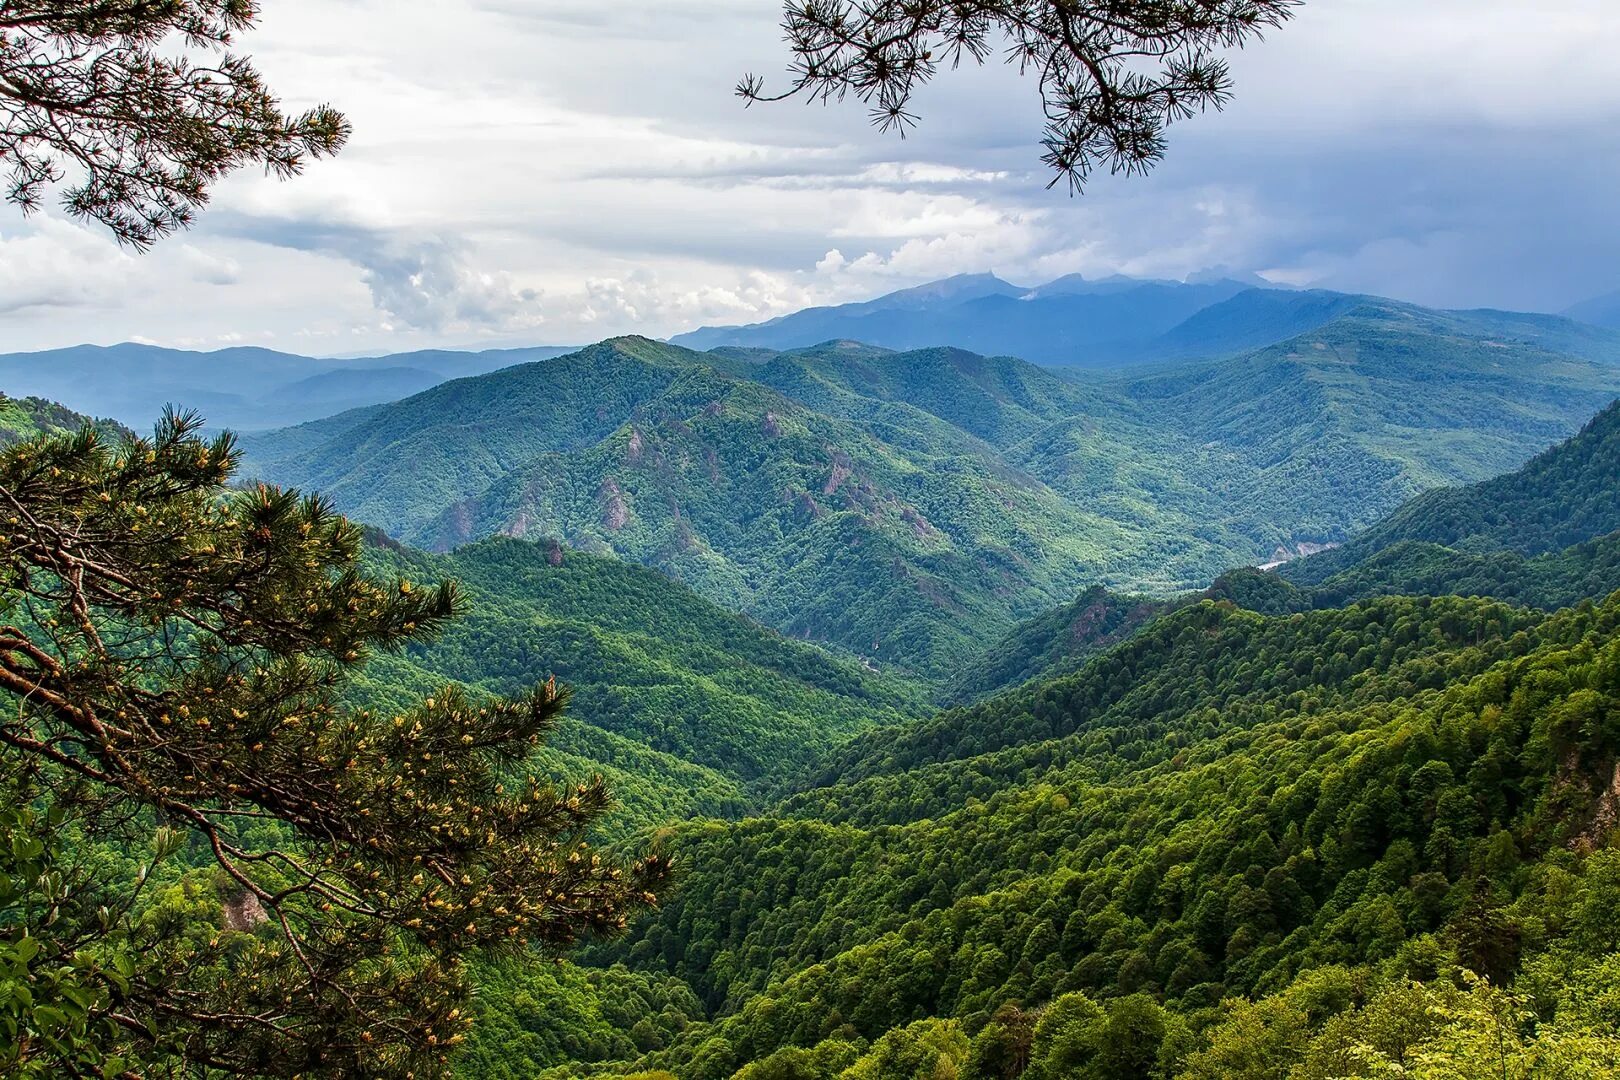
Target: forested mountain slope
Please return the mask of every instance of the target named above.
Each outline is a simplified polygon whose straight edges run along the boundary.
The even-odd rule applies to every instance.
[[[1601,412],[1574,438],[1542,454],[1517,471],[1467,487],[1436,490],[1416,498],[1341,549],[1290,566],[1287,576],[1302,582],[1320,581],[1328,570],[1336,571],[1403,541],[1438,544],[1466,553],[1516,552],[1530,557],[1552,552],[1620,530],[1620,407],[1620,403]]]
[[[859,668],[728,613],[651,570],[550,544],[496,538],[441,556],[416,551],[378,539],[366,556],[374,570],[420,582],[456,579],[466,595],[467,611],[434,642],[374,659],[365,674],[367,700],[379,707],[396,708],[433,693],[448,679],[478,692],[509,696],[552,676],[572,689],[568,723],[545,751],[562,776],[607,774],[623,807],[613,820],[619,828],[701,816],[732,816],[758,803],[761,794],[803,768],[820,752],[870,725],[893,723],[922,711],[918,697]]]
[[[1286,1067],[1330,1050],[1330,1025],[1418,978],[1443,997],[1455,964],[1534,993],[1545,1031],[1590,1032],[1583,995],[1597,992],[1620,944],[1600,909],[1620,898],[1620,864],[1604,846],[1615,819],[1607,790],[1620,746],[1620,597],[1550,617],[1488,601],[1385,599],[1343,610],[1271,618],[1208,602],[1171,615],[1068,677],[977,706],[863,736],[838,753],[773,817],[676,831],[673,841],[690,874],[674,899],[623,943],[593,949],[590,964],[628,964],[627,978],[683,981],[717,1019],[685,1030],[648,1025],[646,1056],[608,1072],[666,1067],[683,1080],[725,1078],[751,1061],[830,1079],[932,1017],[960,1038],[934,1048],[966,1077],[1006,1076],[986,1060],[1008,1023],[1037,1024],[1042,1008],[1084,993],[1088,1031],[1072,1031],[1074,1070],[1038,1076],[1222,1077],[1211,1056],[1245,1051]],[[1298,1020],[1283,1006],[1323,979],[1343,989]],[[1233,1028],[1222,997],[1285,995]],[[1118,1019],[1138,1065],[1122,1070],[1101,1036]],[[516,1075],[487,1047],[469,1075]],[[1439,1011],[1407,1032],[1408,1047],[1447,1027]],[[586,1072],[577,1060],[553,1075]]]
[[[1241,358],[1143,378],[1127,385],[1134,401],[1171,413],[1193,439],[1257,453],[1272,499],[1308,487],[1311,473],[1344,483],[1374,466],[1357,462],[1364,457],[1385,470],[1393,487],[1428,488],[1474,469],[1493,475],[1523,464],[1526,442],[1549,444],[1572,434],[1583,420],[1614,400],[1613,364],[1596,366],[1567,354],[1468,332],[1449,315],[1371,301],[1310,332]]]
[[[36,397],[17,398],[0,395],[0,448],[45,435],[73,433],[87,425],[97,425],[113,431],[123,430],[115,422],[104,420],[98,421],[52,401]]]
[[[1423,488],[1499,472],[1567,433],[1620,390],[1620,368],[1459,335],[1449,322],[1364,305],[1300,339],[1251,356],[1122,382],[1066,380],[1021,361],[941,348],[903,354],[839,341],[804,351],[696,353],[643,339],[614,339],[578,353],[442,385],[408,400],[246,440],[250,473],[329,494],[344,511],[414,544],[443,549],[490,534],[561,537],[569,546],[627,557],[681,579],[706,597],[785,632],[830,643],[890,669],[939,684],[1013,625],[1095,585],[1173,593],[1300,543],[1343,539]]]
[[[989,648],[977,662],[964,666],[943,696],[948,704],[967,704],[1029,682],[1046,681],[1077,670],[1090,658],[1132,637],[1157,618],[1203,601],[1218,601],[1261,614],[1276,615],[1308,610],[1315,606],[1334,607],[1337,603],[1313,603],[1314,596],[1271,574],[1251,567],[1227,572],[1201,592],[1172,597],[1119,594],[1095,585],[1071,603],[1021,623]],[[1435,593],[1394,587],[1384,594],[1446,595],[1449,589]],[[1579,595],[1600,596],[1611,590]]]
[[[642,987],[634,1001],[687,988],[715,1019],[702,1025],[643,1023],[637,1054],[606,1074],[665,1067],[682,1079],[923,1077],[940,1068],[968,1079],[1328,1077],[1363,1075],[1367,1062],[1489,1060],[1509,1067],[1620,1069],[1619,1016],[1600,1003],[1620,968],[1620,939],[1607,912],[1620,898],[1613,830],[1620,817],[1620,594],[1552,616],[1490,600],[1382,598],[1340,609],[1345,577],[1311,589],[1256,571],[1235,571],[1183,608],[1096,590],[1024,628],[1023,648],[990,653],[989,685],[1068,666],[1072,671],[972,707],[864,734],[830,754],[774,815],[736,825],[680,831],[674,841],[697,871],[662,914],[588,958]],[[1604,524],[1590,513],[1613,487],[1610,410],[1570,441],[1512,475],[1447,496],[1502,511],[1490,521],[1500,535],[1578,535]],[[1606,536],[1532,559],[1503,550],[1480,556],[1403,539],[1355,568],[1384,567],[1386,590],[1447,592],[1468,578],[1424,578],[1425,551],[1443,552],[1450,571],[1471,565],[1483,590],[1548,607],[1613,591],[1617,546]],[[481,1044],[468,1075],[510,1076],[511,1060]],[[612,1053],[584,1053],[550,1075],[575,1076]],[[1511,1008],[1533,1009],[1538,1022],[1503,1026],[1489,1018]],[[1471,991],[1462,970],[1490,978]]]
[[[1249,610],[1272,614],[1336,607],[1377,596],[1486,596],[1551,611],[1620,590],[1620,405],[1605,409],[1576,435],[1514,471],[1471,486],[1438,489],[1416,497],[1342,547],[1295,560],[1268,574],[1250,569],[1231,571],[1203,592],[1172,599],[1122,595],[1094,587],[1072,603],[1022,623],[991,647],[979,663],[967,666],[952,684],[949,700],[966,701],[1037,678],[1049,678],[1073,669],[1094,653],[1134,633],[1154,617],[1204,599],[1226,600]]]

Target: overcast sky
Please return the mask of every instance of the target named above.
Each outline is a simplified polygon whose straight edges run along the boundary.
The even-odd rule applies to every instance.
[[[785,64],[773,0],[664,0],[638,5],[586,0],[265,0],[262,26],[241,41],[291,106],[327,99],[349,113],[356,136],[342,155],[285,184],[243,174],[224,184],[197,227],[143,256],[122,252],[97,230],[48,213],[25,221],[0,206],[0,351],[136,339],[200,349],[247,343],[326,356],[423,348],[584,342],[630,331],[662,336],[705,323],[753,321],[814,303],[855,299],[953,273],[987,270],[1026,284],[1072,272],[1179,277],[1222,265],[1291,283],[1380,293],[1437,305],[1555,310],[1620,285],[1620,13],[1614,0],[1310,0],[1293,23],[1234,59],[1237,99],[1229,109],[1176,126],[1168,160],[1147,179],[1101,179],[1080,199],[1044,187],[1035,86],[1004,69],[947,73],[919,99],[922,126],[904,141],[869,128],[861,107],[740,106],[730,87],[748,69],[774,76]]]

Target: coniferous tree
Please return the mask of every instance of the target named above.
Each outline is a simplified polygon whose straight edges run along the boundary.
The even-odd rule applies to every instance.
[[[0,1071],[54,1075],[191,1068],[230,1075],[422,1076],[440,1073],[468,1024],[460,956],[471,951],[565,944],[588,932],[612,931],[653,898],[668,865],[658,856],[621,864],[590,849],[583,834],[611,802],[601,779],[559,788],[531,771],[527,758],[558,721],[568,696],[551,679],[517,700],[481,702],[447,691],[399,715],[377,715],[345,704],[345,688],[369,653],[432,635],[460,606],[454,585],[373,579],[356,569],[362,532],[319,499],[263,486],[227,489],[237,459],[231,438],[201,439],[195,417],[167,417],[151,438],[112,442],[94,429],[22,444],[0,455],[0,688],[6,696],[0,739],[13,811],[1,821],[0,989],[24,987],[38,1008],[0,1010]]]
[[[0,4],[0,161],[9,166],[6,197],[27,212],[40,208],[50,187],[67,182],[61,203],[71,215],[105,224],[119,241],[141,249],[190,222],[214,182],[238,167],[257,163],[281,177],[298,173],[308,159],[336,152],[348,138],[349,126],[341,114],[325,105],[295,115],[286,113],[250,61],[229,52],[238,34],[252,27],[259,14],[254,0],[3,0]],[[186,48],[178,52],[169,47],[178,39]]]
[[[793,57],[790,83],[782,93],[767,93],[763,79],[749,74],[736,90],[748,102],[804,96],[825,101],[852,95],[871,106],[873,121],[886,130],[906,131],[918,118],[909,110],[914,93],[946,64],[982,63],[1002,45],[1008,62],[1038,77],[1046,122],[1043,161],[1077,191],[1099,164],[1125,174],[1145,172],[1163,157],[1167,125],[1225,104],[1231,93],[1230,69],[1220,51],[1239,47],[1287,21],[1298,0],[787,0],[782,26]]]

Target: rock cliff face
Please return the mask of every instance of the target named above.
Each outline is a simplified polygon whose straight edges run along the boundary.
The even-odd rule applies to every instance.
[[[598,494],[602,509],[600,521],[602,527],[608,531],[615,532],[625,527],[629,520],[629,509],[623,494],[616,481],[610,478],[604,482]]]
[[[1306,541],[1299,541],[1289,545],[1281,545],[1276,548],[1269,561],[1259,565],[1260,570],[1271,570],[1293,561],[1335,549],[1341,546],[1338,542],[1321,543]]]

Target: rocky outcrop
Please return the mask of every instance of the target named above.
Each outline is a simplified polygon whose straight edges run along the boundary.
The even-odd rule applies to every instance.
[[[629,507],[621,490],[615,481],[610,478],[604,481],[598,492],[598,498],[601,505],[600,525],[609,531],[619,531],[629,522]]]

